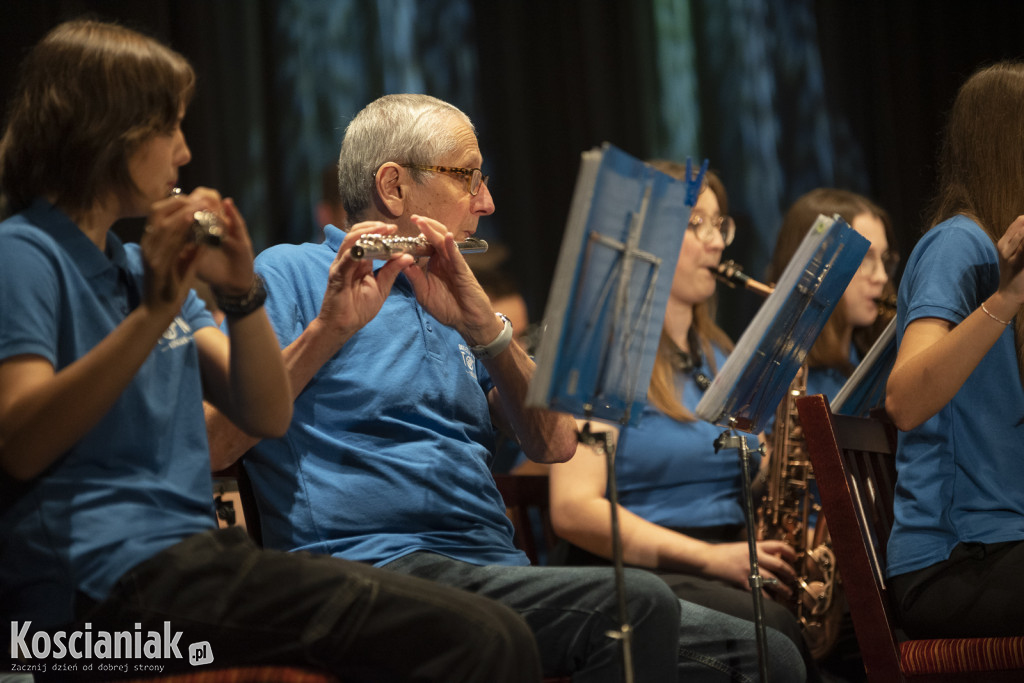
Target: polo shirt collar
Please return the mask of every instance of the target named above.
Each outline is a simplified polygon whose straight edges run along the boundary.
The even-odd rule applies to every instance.
[[[112,231],[108,231],[106,241],[106,253],[103,253],[71,219],[66,213],[45,199],[37,198],[25,211],[25,215],[33,224],[56,240],[78,266],[83,275],[89,279],[109,269],[112,265],[127,270],[127,259],[123,243]]]

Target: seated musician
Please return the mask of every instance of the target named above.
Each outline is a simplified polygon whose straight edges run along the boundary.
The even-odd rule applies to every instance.
[[[754,610],[749,588],[750,562],[745,530],[740,459],[732,451],[715,452],[714,444],[722,429],[693,416],[697,404],[733,345],[713,320],[710,309],[717,282],[714,272],[724,250],[735,236],[724,186],[715,173],[708,172],[706,185],[700,193],[688,223],[674,275],[648,397],[640,423],[621,432],[615,456],[624,560],[630,566],[645,568],[663,579],[680,598],[753,622]],[[607,565],[612,553],[606,460],[586,445],[581,445],[574,460],[550,468],[551,518],[557,534],[570,543],[557,561],[572,565]],[[763,577],[779,580],[769,590],[788,597],[795,574],[789,563],[796,558],[791,548],[780,540],[758,542],[758,559]],[[786,634],[803,653],[806,664],[816,676],[796,619],[784,606],[769,600],[765,602],[768,629]],[[685,178],[685,166],[674,162],[656,161],[651,164],[674,177]],[[754,453],[755,470],[761,458]]]
[[[55,27],[26,57],[0,147],[0,192],[11,215],[0,224],[0,620],[13,636],[0,670],[30,670],[40,680],[109,679],[140,664],[195,672],[187,644],[206,642],[216,664],[307,664],[349,680],[399,680],[536,682],[540,668],[532,635],[518,616],[496,603],[424,581],[330,558],[260,550],[240,529],[216,530],[202,407],[203,395],[254,434],[271,437],[284,433],[292,414],[289,382],[266,314],[245,222],[232,201],[205,187],[186,196],[168,197],[191,154],[180,126],[193,91],[196,74],[182,56],[150,38],[113,24],[76,20]],[[230,344],[190,288],[198,279],[211,285],[227,316]],[[223,231],[217,247],[195,242],[194,218],[201,209],[216,216]],[[123,244],[110,228],[117,218],[147,217],[141,244]],[[118,636],[135,632],[135,648],[145,635],[145,656]],[[154,634],[167,636],[159,659],[151,655]]]
[[[1024,462],[1020,450],[1024,410],[1024,315],[1024,251],[1024,64],[1000,63],[974,73],[960,89],[949,117],[939,161],[939,186],[930,228],[914,247],[901,282],[898,301],[897,357],[887,383],[886,410],[901,431],[897,454],[898,478],[894,503],[895,521],[888,544],[887,572],[902,627],[911,638],[1024,636]]]
[[[898,260],[891,223],[887,213],[867,198],[846,190],[830,188],[818,188],[803,195],[794,202],[787,212],[780,229],[767,275],[768,281],[776,281],[783,272],[818,215],[838,215],[871,243],[868,252],[807,356],[806,393],[823,394],[829,399],[833,399],[895,312],[889,302],[895,290],[891,283]]]
[[[620,627],[612,572],[590,568],[531,567],[512,543],[512,529],[487,465],[493,445],[493,423],[510,426],[530,459],[550,463],[572,458],[577,444],[572,417],[523,406],[523,396],[535,366],[494,309],[455,244],[475,233],[478,220],[495,210],[473,125],[464,112],[426,95],[388,95],[369,104],[347,126],[338,163],[349,231],[327,227],[324,243],[271,247],[257,258],[257,270],[268,280],[268,310],[292,374],[296,416],[285,438],[261,442],[245,459],[259,500],[265,542],[277,548],[310,550],[356,560],[495,598],[526,617],[540,648],[545,675],[574,673],[580,680],[617,681],[622,675],[621,644],[605,634]],[[754,635],[747,622],[677,599],[664,583],[644,572],[629,572],[626,582],[635,676],[642,681],[723,680],[754,676],[758,668]],[[433,254],[416,263],[406,254],[383,265],[355,260],[350,249],[365,233],[393,232],[408,237],[423,235]],[[780,636],[771,640],[770,655],[779,680],[803,680],[803,667],[793,645]],[[210,428],[229,445],[214,452],[214,467],[223,467],[247,448],[251,440],[232,443],[231,430],[218,415],[210,415]],[[382,295],[374,302],[353,296],[366,289]]]

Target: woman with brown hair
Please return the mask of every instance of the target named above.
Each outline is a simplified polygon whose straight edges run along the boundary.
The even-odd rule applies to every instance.
[[[867,198],[846,190],[830,188],[818,188],[803,195],[792,204],[783,220],[767,275],[768,281],[777,281],[818,216],[838,215],[871,242],[867,254],[808,354],[807,392],[834,398],[856,366],[892,317],[891,307],[880,314],[880,304],[890,300],[894,291],[891,281],[897,261],[892,226],[887,213]]]
[[[931,225],[911,254],[899,289],[896,361],[887,384],[886,409],[902,432],[898,447],[895,521],[888,547],[888,576],[904,630],[913,638],[1024,635],[1024,489],[1024,459],[1020,454],[1024,408],[1022,373],[1024,273],[1024,64],[1004,62],[977,71],[961,88],[952,107],[940,156],[939,188]]]
[[[49,668],[53,680],[103,678],[146,664],[166,671],[192,668],[190,642],[223,664],[309,664],[349,680],[538,681],[540,672],[535,640],[523,620],[506,608],[475,595],[343,560],[261,550],[241,528],[216,529],[203,398],[252,435],[268,439],[285,433],[292,417],[292,397],[278,342],[264,309],[265,287],[254,271],[252,244],[236,204],[207,187],[171,197],[182,167],[192,159],[181,126],[196,78],[185,57],[145,35],[113,24],[74,20],[57,26],[27,54],[0,144],[0,190],[9,214],[0,224],[0,619],[12,627],[10,666],[28,664],[38,676]],[[191,287],[198,280],[210,284],[226,317],[230,340],[219,330]],[[124,244],[110,229],[117,219],[145,216],[146,227],[140,244]],[[215,217],[223,231],[216,247],[196,239],[195,226]],[[366,300],[381,298],[374,284],[361,279]],[[78,674],[54,673],[53,663],[69,664]],[[154,655],[153,636],[162,633],[169,639]],[[135,630],[134,649],[120,637]],[[111,632],[117,643],[111,667]]]
[[[728,336],[713,322],[713,302],[717,283],[715,271],[735,232],[724,186],[711,171],[690,216],[673,279],[648,396],[641,420],[621,433],[615,459],[624,563],[649,570],[660,576],[681,599],[753,621],[753,602],[749,590],[750,556],[745,537],[741,464],[733,451],[713,448],[722,428],[695,418],[696,405],[733,348]],[[605,564],[612,558],[606,461],[584,445],[571,461],[551,466],[550,479],[552,521],[558,535],[567,541],[565,564]],[[788,596],[795,574],[790,564],[796,555],[784,541],[769,540],[758,542],[758,558],[763,576],[780,580],[771,590]],[[818,676],[794,616],[782,605],[770,600],[765,602],[765,624],[789,637],[802,653],[810,680]],[[652,162],[657,169],[678,178],[685,178],[685,167],[675,162]],[[761,458],[754,453],[755,469]]]

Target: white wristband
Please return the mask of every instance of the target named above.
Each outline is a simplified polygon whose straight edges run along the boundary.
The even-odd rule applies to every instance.
[[[487,345],[479,345],[470,347],[470,350],[475,357],[481,359],[489,359],[495,357],[507,349],[513,338],[513,329],[510,321],[503,313],[496,313],[496,316],[500,318],[504,323],[504,327],[497,337]]]

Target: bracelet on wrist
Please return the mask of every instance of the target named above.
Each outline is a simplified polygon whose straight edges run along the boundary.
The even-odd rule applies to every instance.
[[[984,302],[981,302],[981,310],[989,317],[993,320],[1005,326],[1009,326],[1012,322],[1012,318],[1010,321],[1005,321],[997,317],[988,310]]]
[[[495,357],[507,349],[511,342],[513,337],[513,329],[510,321],[504,314],[496,313],[495,315],[503,321],[503,329],[495,339],[488,344],[482,345],[471,346],[470,350],[475,357],[481,359],[489,359]]]
[[[267,295],[263,279],[258,273],[254,273],[253,281],[248,291],[241,295],[228,295],[212,287],[212,289],[217,306],[227,316],[231,318],[238,318],[246,316],[263,306]]]

